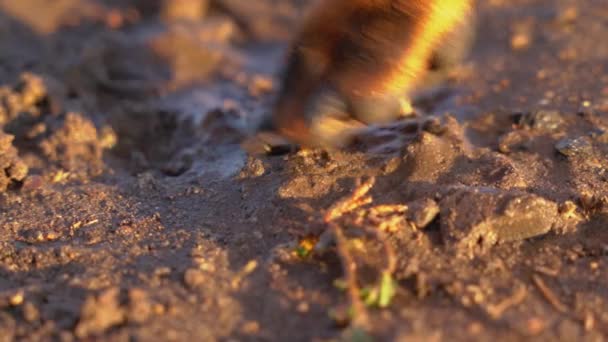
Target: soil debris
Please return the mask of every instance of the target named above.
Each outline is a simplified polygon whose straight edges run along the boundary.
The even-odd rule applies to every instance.
[[[114,146],[116,139],[114,132],[108,127],[104,127],[100,132],[90,120],[77,113],[68,112],[62,117],[55,121],[50,122],[47,135],[40,139],[38,143],[43,156],[52,162],[56,162],[62,169],[72,172],[79,172],[93,176],[99,175],[103,170],[104,166],[103,157],[103,152],[108,149]]]
[[[75,330],[76,337],[85,338],[97,336],[106,330],[114,326],[121,324],[125,322],[126,316],[124,309],[120,304],[120,290],[116,288],[111,288],[102,292],[97,296],[92,296],[87,298],[83,306],[81,316]]]
[[[49,90],[47,84],[43,78],[31,73],[25,73],[20,76],[20,80],[15,86],[11,87],[4,86],[0,87],[0,125],[4,126],[22,114],[27,113],[31,116],[39,116],[43,108],[39,108],[47,101],[54,101],[48,98]]]
[[[13,145],[13,136],[6,134],[0,130],[0,192],[4,192],[12,184],[16,182],[22,182],[26,177],[28,173],[28,166],[19,158],[17,150]]]

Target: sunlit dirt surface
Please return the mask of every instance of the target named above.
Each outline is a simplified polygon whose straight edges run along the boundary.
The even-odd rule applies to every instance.
[[[0,340],[204,340],[332,340],[358,332],[358,318],[349,323],[349,297],[344,289],[343,254],[334,247],[336,226],[347,236],[346,248],[356,264],[361,297],[387,266],[386,246],[393,250],[390,272],[398,287],[385,309],[365,302],[367,334],[381,340],[517,340],[525,338],[599,341],[608,338],[608,39],[608,5],[605,0],[567,1],[546,0],[480,1],[479,38],[471,59],[450,89],[420,105],[427,114],[363,132],[356,146],[342,152],[302,151],[280,156],[249,156],[239,147],[250,127],[269,111],[286,42],[306,9],[306,1],[267,0],[199,2],[186,12],[150,1],[0,0],[0,229]],[[376,179],[357,205],[333,216],[359,183]]]

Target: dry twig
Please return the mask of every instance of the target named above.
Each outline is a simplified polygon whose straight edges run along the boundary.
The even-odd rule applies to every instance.
[[[486,310],[493,319],[497,319],[501,317],[505,311],[512,307],[516,306],[523,302],[527,296],[527,291],[525,286],[521,285],[515,292],[513,295],[505,299],[499,303],[494,305],[490,305]]]
[[[366,327],[368,323],[368,317],[365,305],[362,301],[357,272],[357,264],[349,248],[349,241],[340,225],[335,221],[347,214],[356,213],[355,224],[364,231],[372,235],[383,244],[383,249],[386,256],[386,266],[381,270],[382,282],[391,278],[397,267],[397,258],[394,250],[382,227],[388,222],[392,225],[398,225],[392,218],[402,216],[408,208],[402,205],[381,205],[366,209],[362,207],[373,202],[369,192],[375,183],[375,179],[371,178],[365,182],[359,184],[352,194],[338,201],[327,210],[323,218],[335,240],[337,254],[341,261],[353,316],[352,325],[359,327]]]
[[[329,226],[336,239],[336,244],[337,252],[342,264],[349,297],[353,312],[353,325],[364,327],[367,325],[367,313],[364,305],[361,300],[357,274],[357,266],[355,261],[348,249],[348,242],[340,226],[330,221]]]
[[[565,304],[561,302],[556,294],[549,288],[541,277],[537,275],[533,275],[532,277],[535,284],[538,288],[541,293],[550,304],[558,311],[562,313],[567,313],[568,309]]]
[[[348,248],[348,242],[341,227],[333,221],[344,215],[372,202],[372,197],[367,195],[375,182],[375,178],[371,178],[364,183],[359,185],[352,194],[338,201],[328,209],[324,216],[324,222],[328,224],[329,228],[334,236],[336,244],[337,253],[341,261],[347,286],[349,298],[353,312],[353,324],[364,328],[367,324],[367,313],[364,305],[361,300],[357,274],[357,266],[355,261]]]
[[[345,214],[353,211],[362,206],[372,203],[372,197],[367,195],[368,193],[375,183],[375,178],[370,178],[370,179],[356,188],[353,194],[337,202],[329,208],[324,216],[324,222],[328,223],[341,217]]]

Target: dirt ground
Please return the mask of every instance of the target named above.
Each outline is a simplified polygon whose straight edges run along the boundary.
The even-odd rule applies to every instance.
[[[365,132],[357,145],[344,151],[302,151],[272,156],[249,156],[239,147],[250,127],[269,111],[283,59],[283,50],[308,2],[292,0],[212,1],[208,8],[159,7],[156,2],[136,0],[0,0],[0,169],[0,289],[0,341],[69,341],[73,340],[150,341],[199,341],[452,340],[603,340],[608,338],[608,37],[608,3],[604,0],[495,0],[479,2],[479,36],[470,61],[448,89],[420,105],[429,113]],[[387,298],[376,300],[371,295],[383,278],[395,287]]]

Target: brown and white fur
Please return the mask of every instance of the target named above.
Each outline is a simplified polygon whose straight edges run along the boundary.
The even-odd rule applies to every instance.
[[[353,128],[361,127],[367,124],[385,123],[396,119],[400,114],[401,105],[412,100],[416,93],[440,83],[446,73],[464,59],[472,42],[474,22],[473,0],[325,0],[318,3],[305,20],[299,33],[295,38],[288,52],[288,61],[282,77],[281,88],[273,111],[264,128],[273,130],[292,142],[305,146],[339,147],[345,143]]]

